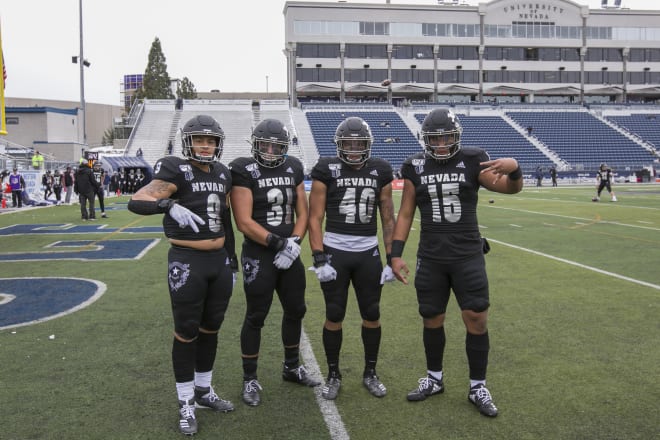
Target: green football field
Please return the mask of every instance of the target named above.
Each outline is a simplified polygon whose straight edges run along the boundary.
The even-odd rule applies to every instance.
[[[382,340],[378,372],[389,393],[382,399],[371,397],[361,383],[363,355],[356,301],[351,298],[345,322],[341,364],[344,381],[337,401],[322,401],[319,390],[281,381],[282,348],[279,336],[281,309],[276,299],[263,331],[258,378],[264,388],[260,407],[246,407],[240,397],[242,382],[239,337],[245,306],[241,281],[237,283],[221,333],[213,382],[218,394],[233,401],[237,410],[226,415],[197,410],[200,439],[629,439],[660,438],[658,419],[660,343],[660,185],[616,185],[618,203],[610,203],[607,193],[598,204],[591,202],[593,187],[525,188],[519,195],[480,193],[479,222],[493,249],[486,257],[491,288],[489,388],[501,413],[494,420],[481,416],[467,400],[468,382],[463,327],[455,301],[451,301],[446,323],[445,392],[422,402],[408,403],[405,397],[426,370],[414,288],[397,282],[385,285],[381,303]],[[42,298],[27,306],[28,312],[42,308],[45,300],[66,295],[69,289],[49,280],[57,278],[95,280],[103,293],[79,309],[40,322],[1,328],[0,333],[0,439],[180,439],[171,357],[172,324],[166,280],[167,243],[159,229],[160,216],[139,217],[125,210],[127,197],[106,199],[109,219],[81,223],[78,205],[21,210],[0,216],[0,328],[23,293],[3,291],[8,279],[25,278],[26,285],[41,283]],[[307,272],[307,314],[304,321],[303,356],[311,371],[321,377],[327,371],[321,338],[324,315],[323,296],[313,272]],[[403,257],[413,268],[419,231],[415,223]],[[137,255],[115,258],[114,246],[122,243],[145,246]],[[302,257],[306,267],[312,264],[306,239]],[[87,258],[107,252],[108,258]]]

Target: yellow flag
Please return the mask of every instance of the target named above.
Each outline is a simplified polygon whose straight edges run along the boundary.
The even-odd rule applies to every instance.
[[[6,126],[5,101],[4,91],[5,87],[5,81],[7,77],[6,72],[4,60],[4,55],[2,50],[2,46],[1,27],[0,30],[0,65],[2,72],[2,79],[0,82],[0,135],[7,135]]]

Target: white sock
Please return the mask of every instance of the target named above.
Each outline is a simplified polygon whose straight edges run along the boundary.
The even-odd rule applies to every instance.
[[[441,381],[443,376],[443,372],[441,371],[435,371],[427,370],[427,373],[432,377],[438,381]]]
[[[183,401],[188,401],[194,398],[194,381],[184,382],[183,383],[177,382],[176,385],[178,400]]]
[[[484,386],[486,385],[486,381],[484,380],[470,380],[470,388],[476,387],[475,386],[480,384]]]
[[[212,376],[212,370],[211,370],[207,372],[195,372],[194,381],[195,386],[197,387],[204,388],[208,388],[211,386]]]

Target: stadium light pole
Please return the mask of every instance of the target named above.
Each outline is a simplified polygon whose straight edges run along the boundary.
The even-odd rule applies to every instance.
[[[269,76],[267,75],[265,75],[266,83],[266,94],[268,94],[269,90],[268,82],[269,78]]]
[[[86,122],[86,113],[84,91],[84,70],[85,66],[90,64],[84,59],[83,52],[83,21],[82,4],[82,0],[79,0],[79,31],[80,43],[79,47],[80,51],[79,56],[80,80],[80,99],[82,119],[83,140],[83,144],[87,147]]]

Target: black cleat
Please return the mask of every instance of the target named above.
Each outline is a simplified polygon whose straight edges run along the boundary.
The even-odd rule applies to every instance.
[[[234,410],[234,406],[230,401],[222,399],[215,393],[212,387],[205,388],[195,387],[195,400],[196,408],[208,408],[215,411],[227,413]]]
[[[197,433],[197,422],[195,416],[195,404],[194,399],[187,401],[179,401],[179,428],[182,434],[186,435],[191,436]]]
[[[245,403],[250,406],[256,406],[260,404],[260,397],[259,392],[262,388],[257,379],[252,379],[248,380],[245,380],[243,385],[242,398]]]
[[[478,408],[480,413],[486,416],[491,417],[496,417],[498,414],[498,410],[494,404],[490,393],[488,389],[482,384],[478,384],[471,388],[468,395],[468,400],[472,403]]]
[[[429,376],[421,378],[418,381],[419,385],[418,388],[408,393],[407,398],[408,401],[421,401],[433,395],[443,393],[444,389],[443,381],[441,380],[439,381],[429,375]]]
[[[285,381],[288,381],[311,387],[316,387],[314,386],[320,385],[321,382],[314,379],[309,375],[307,371],[303,365],[299,365],[298,367],[288,368],[285,365],[283,368],[282,376]]]
[[[371,371],[366,372],[363,378],[363,384],[372,395],[376,397],[383,397],[388,393],[386,388],[379,379],[374,370],[369,370]]]
[[[327,400],[336,400],[339,390],[341,386],[341,374],[332,372],[334,373],[330,373],[326,382],[322,389],[322,397]]]

